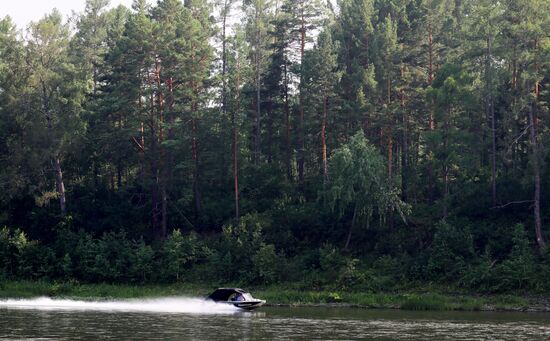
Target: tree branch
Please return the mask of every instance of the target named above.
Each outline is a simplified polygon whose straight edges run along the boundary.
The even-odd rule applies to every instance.
[[[143,152],[145,152],[144,147],[139,143],[135,137],[132,137],[133,142],[135,142],[135,143],[139,149]]]
[[[506,204],[497,206],[491,207],[491,209],[500,209],[508,206],[513,204],[517,204],[530,203],[535,201],[533,200],[524,200],[522,201],[513,201]]]
[[[514,140],[508,147],[507,150],[510,150],[511,147],[518,142],[521,137],[526,134],[528,130],[531,126],[530,123]]]

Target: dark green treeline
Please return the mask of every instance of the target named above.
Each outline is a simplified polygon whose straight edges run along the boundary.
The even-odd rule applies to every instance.
[[[176,280],[263,283],[298,282],[309,288],[326,286],[370,290],[434,282],[488,291],[523,290],[549,290],[550,256],[547,249],[550,181],[549,157],[550,3],[545,0],[512,1],[470,0],[277,0],[159,0],[156,4],[135,0],[131,9],[121,6],[110,9],[108,0],[87,0],[85,10],[66,22],[56,10],[22,31],[7,17],[0,21],[0,182],[0,279],[37,278],[124,282]]]

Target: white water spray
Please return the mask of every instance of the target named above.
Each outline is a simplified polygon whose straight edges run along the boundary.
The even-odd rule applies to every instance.
[[[198,298],[187,298],[183,297],[177,298],[138,299],[110,301],[87,301],[63,299],[53,299],[46,297],[41,297],[33,299],[16,299],[0,300],[0,308],[44,310],[66,310],[87,311],[126,312],[167,313],[209,314],[231,314],[241,311],[233,306],[225,304],[219,304]]]

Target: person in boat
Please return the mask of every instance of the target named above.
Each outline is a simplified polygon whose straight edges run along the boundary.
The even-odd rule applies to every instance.
[[[238,293],[233,297],[232,301],[244,301],[245,299],[243,295],[244,294]]]

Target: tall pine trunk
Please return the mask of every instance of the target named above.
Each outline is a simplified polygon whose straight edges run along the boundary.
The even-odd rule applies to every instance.
[[[160,229],[159,233],[161,238],[165,237],[167,233],[167,195],[166,184],[167,178],[165,149],[163,145],[164,139],[164,98],[162,90],[161,69],[160,61],[157,59],[155,63],[155,79],[157,88],[156,90],[158,117],[158,137],[159,159],[158,184],[160,195],[161,216]]]
[[[66,212],[66,199],[65,188],[63,180],[63,176],[61,166],[60,156],[57,150],[52,157],[52,162],[54,167],[56,188],[59,197],[60,209],[61,216],[65,216]],[[48,94],[45,83],[42,83],[42,104],[47,123],[48,134],[51,136],[53,135],[52,117],[49,106]]]
[[[193,169],[193,188],[195,208],[195,216],[198,218],[200,214],[201,208],[200,192],[199,183],[199,168],[198,145],[198,121],[194,116],[192,119],[192,156],[194,168]]]
[[[260,17],[260,13],[261,9],[256,8],[255,16],[256,28],[256,38],[255,69],[256,103],[254,138],[254,164],[258,166],[260,162],[261,144],[261,74],[260,70],[261,62],[261,35],[259,23]]]
[[[444,160],[443,169],[443,180],[444,186],[442,215],[443,219],[446,219],[448,215],[449,194],[449,169],[448,160]],[[446,115],[443,128],[444,132],[443,141],[443,150],[448,150],[449,146],[449,135],[450,121],[452,112],[452,108],[453,107],[449,106]]]
[[[236,108],[233,108],[232,113],[233,139],[232,147],[233,159],[234,200],[235,210],[235,219],[238,221],[240,217],[239,206],[239,193],[238,158],[238,129],[236,119],[236,113],[240,111],[240,78],[237,74],[236,85],[237,93],[236,104]],[[237,60],[237,70],[240,70],[240,64]]]
[[[428,85],[432,85],[434,78],[434,70],[433,63],[434,65],[433,58],[434,58],[433,53],[433,36],[432,29],[431,25],[429,25],[428,30],[428,47],[429,51],[428,72]],[[428,124],[431,131],[435,130],[435,125],[433,107],[433,103],[431,103],[431,106],[429,116],[429,122]]]
[[[402,113],[402,141],[401,164],[402,162],[401,170],[402,178],[401,182],[402,188],[402,198],[405,202],[407,199],[407,193],[409,158],[408,133],[408,124],[409,126],[408,120],[407,109],[405,105],[405,93],[403,87],[400,91],[400,106]],[[405,67],[402,63],[400,70],[402,81],[404,78]]]
[[[151,222],[153,231],[159,231],[161,224],[159,220],[159,177],[159,173],[158,175],[159,168],[157,156],[158,148],[157,149],[158,142],[158,138],[156,134],[157,127],[155,113],[155,95],[152,90],[149,96],[149,116],[150,138],[151,141],[150,146],[150,157],[149,157],[151,173]],[[147,82],[150,89],[152,86],[151,75],[147,75]]]
[[[533,213],[534,213],[535,226],[536,238],[539,248],[544,248],[545,244],[542,232],[542,225],[540,213],[541,179],[539,161],[539,156],[537,139],[535,126],[534,113],[534,109],[535,103],[529,105],[528,115],[530,128],[530,139],[532,154],[532,159],[534,178],[534,209]]]
[[[305,45],[306,33],[304,13],[304,2],[302,2],[301,22],[300,33],[300,63],[301,69],[300,74],[299,97],[299,142],[298,169],[298,179],[301,184],[304,180],[305,154],[305,138],[304,117],[303,92],[304,84],[303,69],[304,59]]]
[[[530,138],[531,149],[534,181],[534,190],[533,201],[534,203],[533,210],[535,225],[536,240],[539,247],[542,250],[545,246],[545,242],[542,230],[542,222],[540,212],[541,181],[541,176],[537,134],[536,119],[537,97],[536,99],[537,90],[535,89],[535,98],[528,106],[528,114]],[[527,89],[530,93],[530,88],[528,85]],[[535,83],[535,88],[539,86]]]
[[[328,169],[327,154],[326,131],[327,124],[328,108],[328,99],[326,95],[323,98],[323,112],[321,130],[322,155],[323,178],[324,185],[328,182]]]
[[[288,73],[286,61],[283,66],[284,76],[284,106],[285,114],[286,136],[286,156],[285,160],[287,177],[288,180],[292,180],[291,151],[292,146],[291,145],[291,137],[290,114],[289,96],[288,77]]]
[[[199,94],[198,87],[196,80],[192,78],[191,83],[191,89],[193,98],[191,102],[191,113],[192,143],[191,150],[192,148],[193,171],[193,185],[192,183],[195,209],[195,219],[198,220],[201,213],[201,204],[199,162],[198,139],[198,99]],[[192,65],[191,71],[193,76],[196,74],[195,64],[197,59],[194,51],[193,50],[191,59]]]
[[[56,152],[52,158],[52,162],[54,167],[56,188],[59,198],[61,216],[65,216],[66,212],[66,197],[65,188],[63,180],[63,173],[62,173],[60,157],[59,152]],[[51,113],[49,112],[47,104],[44,104],[48,130],[51,133],[53,129]]]
[[[432,27],[430,24],[428,27],[428,47],[429,51],[428,72],[428,85],[431,86],[433,82],[434,78],[433,61],[433,36]],[[428,198],[432,201],[434,200],[435,184],[435,178],[434,173],[433,166],[431,162],[429,162],[427,171],[428,179]],[[429,102],[429,112],[428,127],[429,131],[434,131],[435,127],[434,110],[435,104],[433,98]]]
[[[222,101],[222,113],[225,114],[227,109],[226,107],[227,87],[227,81],[226,77],[227,69],[227,51],[226,46],[227,42],[226,35],[226,25],[227,17],[229,13],[228,0],[224,0],[224,7],[222,11],[223,18],[222,19],[222,78],[222,95],[221,93]]]
[[[491,122],[491,170],[492,204],[495,208],[497,201],[496,174],[496,120],[495,116],[494,103],[492,91],[492,64],[491,66],[492,52],[491,40],[489,36],[486,41],[487,43],[486,78],[486,110]]]

